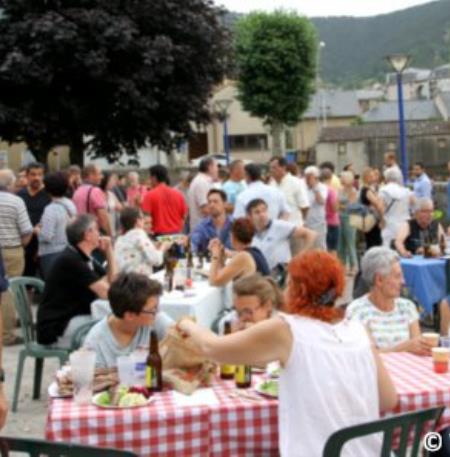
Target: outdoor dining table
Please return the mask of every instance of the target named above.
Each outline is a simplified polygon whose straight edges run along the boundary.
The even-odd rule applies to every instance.
[[[428,313],[433,313],[433,306],[439,302],[448,295],[448,289],[446,269],[447,259],[441,258],[429,259],[422,256],[415,256],[409,259],[402,258],[400,262],[405,280],[406,286],[411,294]]]
[[[197,322],[201,325],[209,328],[224,307],[231,307],[231,285],[223,287],[218,287],[210,286],[206,278],[196,278],[193,283],[192,287],[184,291],[174,290],[170,292],[165,291],[160,299],[159,309],[164,312],[176,321],[182,317],[187,316],[195,317]],[[91,306],[91,313],[94,319],[100,319],[111,313],[111,309],[108,300],[95,300]],[[159,271],[151,277],[164,284],[164,271]]]
[[[63,441],[132,450],[140,456],[165,457],[178,455],[189,456],[257,455],[278,456],[278,400],[263,397],[259,400],[249,400],[234,396],[235,389],[233,381],[223,381],[218,379],[213,382],[212,389],[217,400],[216,404],[179,406],[172,391],[167,391],[156,395],[155,401],[145,407],[124,410],[102,409],[92,405],[78,406],[70,399],[54,399],[50,401],[46,429],[46,438],[55,441]],[[406,353],[391,353],[382,355],[399,395],[398,407],[389,414],[410,412],[420,409],[441,405],[450,406],[450,373],[437,375],[433,372],[431,357],[421,357]],[[450,426],[450,411],[446,409],[439,423],[439,428]],[[254,376],[254,383],[260,380],[260,376]]]

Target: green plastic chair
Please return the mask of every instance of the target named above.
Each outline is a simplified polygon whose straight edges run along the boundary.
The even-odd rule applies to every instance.
[[[349,441],[358,438],[373,434],[379,433],[383,433],[383,445],[380,457],[390,457],[394,455],[397,457],[417,457],[419,452],[420,443],[424,427],[428,422],[432,421],[432,427],[426,430],[427,432],[435,430],[438,422],[446,406],[442,406],[394,416],[389,418],[345,428],[332,434],[328,440],[324,448],[323,457],[340,457],[343,446]],[[394,454],[392,452],[396,429],[400,429],[400,440],[399,445]],[[413,439],[411,451],[407,453],[408,446]],[[413,436],[410,435],[413,427]]]
[[[17,412],[17,407],[23,373],[24,362],[27,357],[31,357],[35,358],[34,384],[33,387],[33,399],[39,399],[41,390],[43,366],[44,367],[44,358],[58,358],[62,367],[68,357],[69,350],[49,348],[36,342],[36,333],[27,289],[32,288],[36,289],[38,293],[42,293],[44,289],[44,282],[39,279],[31,277],[19,277],[10,279],[10,286],[14,299],[16,310],[20,321],[25,348],[20,351],[17,370],[12,407],[13,412]]]
[[[79,445],[67,443],[58,443],[41,440],[35,440],[18,438],[0,437],[0,446],[1,456],[8,456],[9,452],[18,452],[27,454],[31,457],[40,457],[44,456],[49,457],[138,457],[137,454],[128,451]]]
[[[78,349],[82,346],[85,339],[87,335],[91,329],[98,321],[99,320],[92,320],[94,321],[90,322],[84,324],[77,329],[73,336],[71,340],[71,351],[74,351]]]

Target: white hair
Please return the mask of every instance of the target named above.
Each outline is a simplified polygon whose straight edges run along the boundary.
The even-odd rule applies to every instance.
[[[398,184],[401,185],[403,184],[403,178],[402,174],[399,169],[395,168],[396,167],[392,167],[385,170],[384,175],[386,182],[393,182]]]
[[[309,166],[304,170],[304,174],[305,176],[310,174],[311,175],[315,176],[317,179],[320,175],[320,171],[318,167],[316,166]]]
[[[9,190],[10,189],[14,186],[16,179],[15,175],[13,171],[9,169],[3,169],[1,170],[0,171],[0,187],[5,188]]]
[[[414,206],[414,212],[418,212],[418,211],[422,210],[427,207],[431,207],[434,208],[434,204],[432,200],[429,198],[425,197],[421,197],[416,200]]]
[[[374,247],[368,250],[362,258],[361,265],[362,276],[367,285],[371,287],[374,285],[376,273],[382,276],[386,276],[390,274],[393,264],[399,260],[399,255],[394,251],[386,247],[379,246],[381,247]]]

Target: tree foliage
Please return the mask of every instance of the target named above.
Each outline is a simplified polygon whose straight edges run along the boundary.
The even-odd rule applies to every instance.
[[[213,86],[222,80],[225,70],[228,37],[221,23],[220,12],[210,0],[0,0],[3,13],[0,22],[0,136],[9,142],[26,141],[33,152],[42,159],[51,146],[67,143],[71,148],[71,160],[77,163],[87,142],[98,155],[115,161],[123,151],[134,156],[137,149],[150,143],[168,151],[178,136],[190,135],[192,123],[208,122],[207,100]]]
[[[257,12],[242,18],[235,25],[235,55],[239,77],[238,87],[240,100],[244,108],[253,115],[264,119],[265,123],[271,124],[275,141],[280,139],[274,136],[280,135],[280,128],[283,124],[292,125],[297,123],[308,106],[310,96],[313,91],[316,63],[316,39],[315,30],[309,20],[294,13],[278,11],[272,13]]]

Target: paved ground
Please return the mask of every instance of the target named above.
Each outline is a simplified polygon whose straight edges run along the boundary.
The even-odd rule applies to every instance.
[[[16,413],[9,412],[5,428],[1,431],[4,436],[15,436],[40,438],[44,438],[48,398],[47,393],[47,389],[50,384],[59,365],[58,359],[48,359],[45,361],[41,395],[41,399],[36,401],[32,399],[33,380],[34,370],[34,360],[30,358],[26,361],[19,399],[18,412]],[[5,385],[7,398],[11,408],[18,355],[23,346],[4,347],[3,356],[3,364],[5,371],[6,381]],[[351,279],[347,284],[347,289],[341,303],[348,303],[350,300],[353,282]]]

